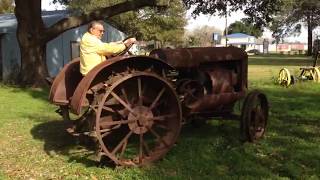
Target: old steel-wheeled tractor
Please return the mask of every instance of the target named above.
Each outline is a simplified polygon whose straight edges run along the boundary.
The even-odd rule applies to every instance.
[[[247,94],[247,54],[242,50],[234,47],[222,48],[209,48],[161,49],[152,51],[149,56],[119,56],[111,58],[95,67],[83,78],[79,71],[79,59],[74,60],[65,66],[55,79],[52,85],[50,95],[50,101],[60,107],[60,112],[65,120],[73,123],[73,128],[67,130],[72,134],[91,137],[97,145],[98,157],[105,157],[113,161],[116,165],[131,166],[141,166],[156,161],[165,155],[174,145],[179,135],[181,126],[190,119],[198,120],[194,117],[204,117],[208,119],[215,117],[236,117],[240,120],[241,136],[243,140],[253,142],[262,137],[266,128],[268,116],[268,102],[266,96],[257,90]],[[236,102],[245,97],[241,115],[235,116],[232,111]],[[69,112],[79,116],[76,120],[70,120]]]

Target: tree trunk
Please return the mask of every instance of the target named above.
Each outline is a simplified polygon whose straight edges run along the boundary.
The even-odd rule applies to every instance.
[[[20,70],[18,76],[17,83],[24,86],[26,85],[39,86],[45,85],[45,79],[48,75],[45,52],[46,50],[46,42],[41,41],[41,35],[43,35],[45,29],[43,21],[41,15],[41,1],[37,0],[28,0],[30,1],[22,0],[16,0],[15,14],[18,22],[17,33],[17,37],[19,44],[21,55],[21,65]]]
[[[308,33],[308,48],[307,55],[310,56],[312,55],[312,38],[313,40],[312,35],[313,37],[312,31],[313,33],[312,20],[311,15],[308,15],[307,19],[308,31],[307,29]]]
[[[25,47],[22,45],[20,45],[21,57],[22,61],[20,71],[18,78],[18,83],[24,86],[27,85],[31,85],[35,87],[43,86],[46,85],[45,78],[48,77],[48,74],[46,62],[46,54],[45,56],[46,46],[44,45],[39,45],[39,43],[32,43],[32,45]]]

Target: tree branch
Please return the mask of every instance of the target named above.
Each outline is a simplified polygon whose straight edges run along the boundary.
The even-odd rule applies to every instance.
[[[43,37],[41,38],[43,42],[47,42],[53,39],[62,33],[68,30],[88,23],[93,20],[100,20],[114,16],[128,11],[135,10],[145,7],[149,6],[152,7],[162,7],[162,5],[161,4],[157,4],[157,0],[133,0],[117,4],[113,6],[97,9],[97,10],[86,15],[74,16],[62,19],[50,27],[46,29],[42,35]]]

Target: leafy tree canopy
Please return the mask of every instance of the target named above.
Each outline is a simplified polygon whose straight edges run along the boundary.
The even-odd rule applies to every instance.
[[[193,8],[193,16],[196,16],[200,14],[220,15],[224,15],[233,11],[241,10],[249,17],[246,19],[257,27],[266,26],[271,21],[274,14],[280,10],[282,4],[283,4],[282,0],[183,0],[188,9]]]
[[[274,14],[280,11],[284,4],[288,1],[293,1],[291,0],[258,0],[260,1],[254,0],[182,0],[182,1],[187,9],[191,9],[193,17],[195,17],[200,14],[220,15],[221,16],[234,11],[242,10],[247,17],[247,21],[251,23],[257,27],[267,26],[269,22],[273,19]],[[71,4],[78,1],[62,0],[53,0],[56,2],[67,4]],[[104,5],[112,4],[121,0],[114,0],[112,1],[102,1]],[[178,0],[169,0],[172,2],[178,2]],[[89,2],[89,0],[79,0],[85,2],[85,1]],[[162,0],[166,3],[168,1]]]
[[[14,10],[13,1],[11,0],[1,0],[0,3],[0,14],[8,13],[12,13]]]
[[[158,9],[148,7],[140,10],[134,11],[130,11],[110,18],[108,21],[123,31],[130,36],[134,36],[142,40],[156,40],[161,42],[161,44],[170,42],[176,45],[181,44],[184,33],[184,26],[186,25],[187,21],[185,17],[186,9],[183,3],[179,0],[171,0],[167,9],[159,11]],[[121,2],[121,0],[113,0],[109,1],[101,0],[79,0],[77,1],[72,1],[68,3],[68,7],[78,13],[82,13],[86,14],[91,12],[100,7],[111,6]]]
[[[283,2],[282,11],[276,14],[276,18],[272,22],[271,29],[273,30],[275,38],[282,38],[286,36],[297,34],[301,33],[301,26],[310,26],[311,30],[320,25],[320,0],[288,0]]]
[[[294,35],[300,35],[302,26],[306,26],[308,30],[308,55],[311,55],[312,51],[312,33],[315,28],[320,25],[320,0],[284,0],[281,8],[281,12],[277,13],[270,26],[273,32],[273,36],[275,37],[277,42],[278,42],[287,36]]]
[[[234,33],[243,33],[251,35],[257,37],[257,38],[262,36],[263,31],[259,28],[258,28],[247,22],[243,22],[237,21],[229,25],[228,30],[228,32],[229,34]]]
[[[191,46],[200,47],[211,46],[213,42],[213,33],[222,34],[221,30],[218,29],[212,26],[201,26],[196,28],[191,31],[188,31],[186,34],[186,46]]]

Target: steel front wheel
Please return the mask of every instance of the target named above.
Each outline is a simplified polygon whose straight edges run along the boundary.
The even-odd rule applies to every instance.
[[[156,161],[165,155],[172,147],[176,141],[181,129],[182,112],[178,98],[174,90],[168,82],[160,77],[152,73],[139,72],[135,72],[119,77],[111,78],[105,85],[105,93],[98,103],[96,111],[96,125],[95,125],[97,137],[101,148],[101,153],[111,159],[115,164],[125,166],[141,166]]]
[[[263,137],[264,134],[266,129],[267,124],[269,107],[268,102],[266,96],[262,93],[258,91],[254,91],[250,93],[249,93],[246,98],[243,105],[240,124],[241,133],[241,137],[243,141],[256,142],[254,141],[258,140]]]

